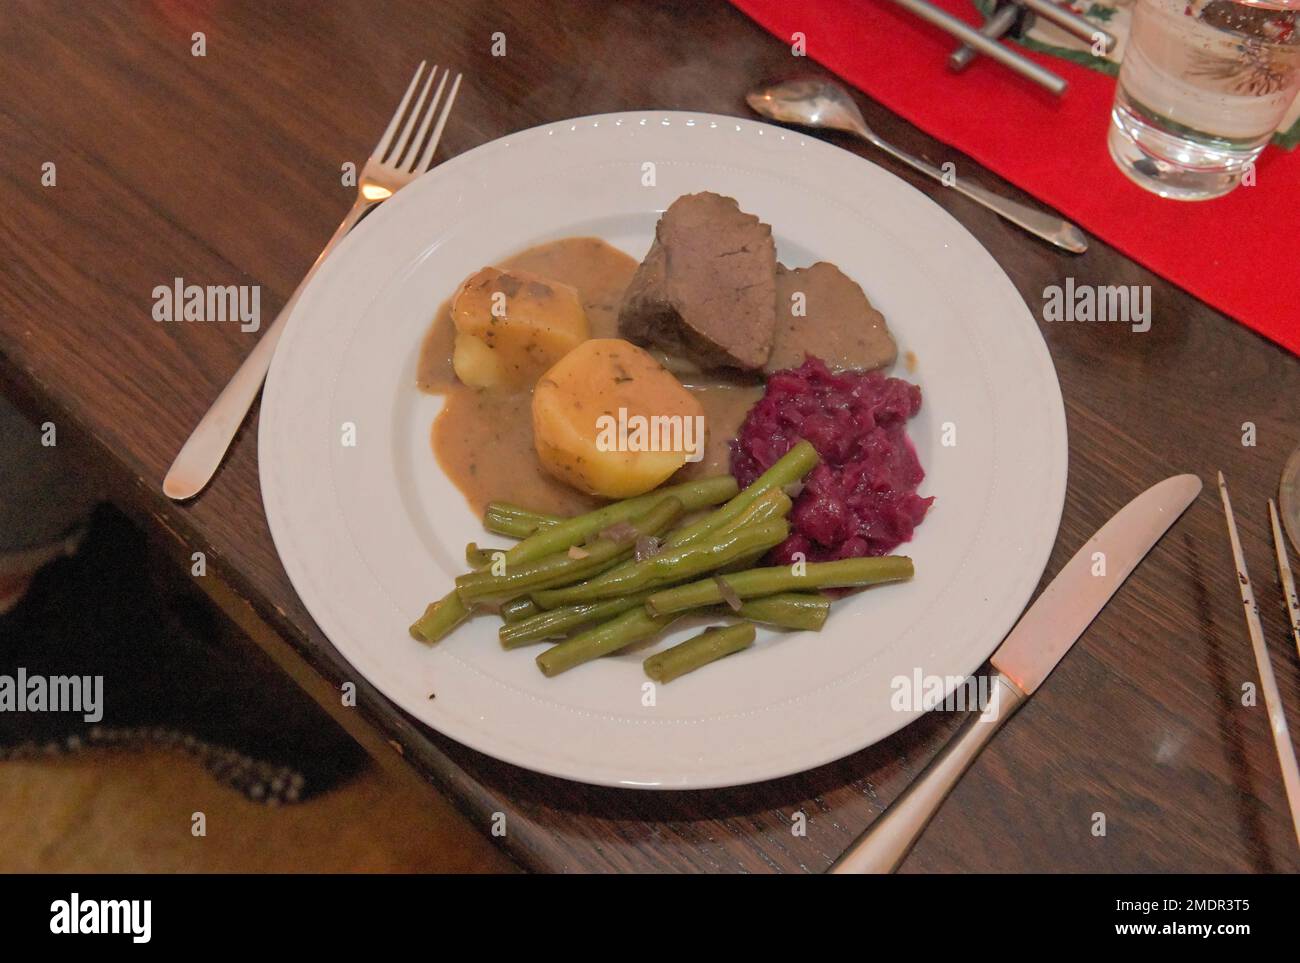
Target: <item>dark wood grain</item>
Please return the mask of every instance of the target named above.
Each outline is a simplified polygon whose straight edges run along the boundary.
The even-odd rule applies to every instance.
[[[268,319],[292,289],[351,201],[339,165],[363,160],[419,58],[458,66],[468,77],[442,145],[452,155],[514,130],[569,116],[640,107],[685,108],[744,115],[743,93],[754,80],[816,70],[725,4],[330,2],[9,2],[0,24],[0,186],[0,381],[34,416],[55,422],[121,504],[171,535],[178,558],[206,551],[211,573],[243,594],[330,681],[353,677],[304,611],[279,564],[261,511],[253,417],[212,486],[196,503],[179,507],[162,498],[159,483],[173,455],[254,341],[231,325],[155,323],[150,290],[179,276],[196,283],[262,283]],[[1216,468],[1228,474],[1284,700],[1300,726],[1300,664],[1284,630],[1264,507],[1288,452],[1300,442],[1298,361],[1099,243],[1079,259],[1056,253],[959,196],[872,156],[946,207],[995,254],[1035,310],[1046,286],[1070,274],[1080,283],[1153,285],[1154,326],[1142,335],[1118,325],[1042,324],[1066,398],[1071,462],[1065,515],[1046,578],[1131,495],[1173,472],[1198,472],[1208,489],[1110,605],[1047,684],[980,757],[903,867],[908,871],[1300,871],[1264,710],[1240,706],[1241,684],[1257,679],[1240,612],[1224,526],[1212,484]],[[819,871],[908,783],[959,720],[933,713],[885,742],[819,770],[761,785],[713,792],[655,793],[599,789],[538,776],[481,756],[414,723],[358,679],[362,712],[481,827],[507,813],[506,850],[523,865],[544,870]],[[868,120],[886,136],[995,190],[1019,193],[883,110],[864,104]],[[508,56],[490,56],[491,33],[506,32]],[[194,30],[207,33],[207,57],[190,56]],[[57,187],[40,185],[42,162],[57,163]],[[1242,447],[1242,423],[1256,424],[1258,445]],[[1094,812],[1107,815],[1106,837],[1090,835]],[[808,815],[807,836],[790,832],[795,811]]]

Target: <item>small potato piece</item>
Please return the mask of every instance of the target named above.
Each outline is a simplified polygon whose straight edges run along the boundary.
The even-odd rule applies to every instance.
[[[589,325],[577,289],[524,271],[484,267],[463,282],[452,301],[451,316],[456,332],[452,367],[462,382],[477,387],[519,390],[531,387],[542,373],[589,336]]]
[[[610,498],[628,498],[653,489],[684,465],[689,454],[704,452],[704,418],[701,403],[646,351],[622,339],[596,339],[583,342],[543,375],[535,388],[532,407],[535,446],[544,468],[554,476],[583,491]]]

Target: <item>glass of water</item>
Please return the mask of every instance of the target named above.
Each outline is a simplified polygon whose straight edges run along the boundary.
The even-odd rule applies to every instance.
[[[1268,142],[1300,89],[1300,0],[1137,0],[1119,77],[1108,142],[1111,155],[1122,171],[1139,185],[1162,196],[1186,200],[1208,199],[1230,193]]]

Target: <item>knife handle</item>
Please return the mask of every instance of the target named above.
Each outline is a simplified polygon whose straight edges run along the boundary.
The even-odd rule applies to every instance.
[[[1028,697],[1001,672],[994,672],[990,678],[994,704],[981,713],[974,713],[904,793],[852,843],[827,871],[836,874],[893,872],[902,862],[945,799],[985,745]]]

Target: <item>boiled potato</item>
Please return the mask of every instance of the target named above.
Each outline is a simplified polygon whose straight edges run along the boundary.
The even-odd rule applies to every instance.
[[[611,498],[627,498],[652,490],[684,465],[690,452],[704,452],[704,418],[701,403],[646,351],[622,339],[593,339],[574,348],[540,378],[534,392],[532,408],[535,447],[547,472],[583,491]]]
[[[465,280],[454,297],[450,313],[456,333],[453,351],[453,368],[462,382],[475,387],[518,389],[530,388],[544,371],[589,336],[589,325],[577,289],[524,271],[485,267]]]

